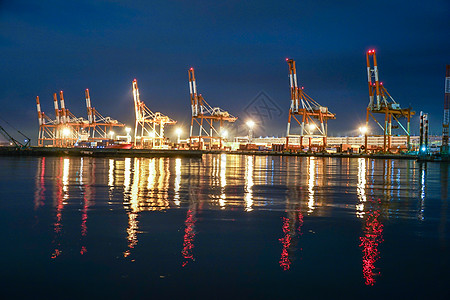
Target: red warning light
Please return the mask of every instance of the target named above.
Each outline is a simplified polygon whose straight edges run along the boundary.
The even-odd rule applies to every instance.
[[[193,70],[193,67],[191,67],[190,70]]]

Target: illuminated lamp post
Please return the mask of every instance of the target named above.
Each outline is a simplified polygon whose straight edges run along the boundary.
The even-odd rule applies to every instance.
[[[253,132],[253,128],[255,124],[255,122],[251,120],[250,120],[246,122],[246,124],[249,128],[248,138],[248,142],[251,143],[252,139]]]
[[[131,128],[127,127],[125,129],[127,136],[127,143],[130,143],[131,142],[131,138],[130,131],[131,133]]]
[[[175,131],[177,135],[177,144],[180,144],[180,139],[182,131],[182,130],[179,126]]]
[[[364,143],[363,147],[364,147],[363,151],[366,152],[367,148],[367,135],[366,135],[368,131],[368,130],[367,126],[361,126],[360,128],[359,126],[359,130],[362,136],[363,134],[364,138]]]

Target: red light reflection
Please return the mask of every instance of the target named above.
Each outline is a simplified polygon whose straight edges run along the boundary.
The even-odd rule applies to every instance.
[[[283,230],[284,237],[279,239],[283,246],[279,263],[281,268],[285,271],[289,270],[292,263],[290,256],[291,249],[292,245],[292,239],[297,235],[302,235],[301,230],[303,223],[303,216],[299,211],[295,211],[294,214],[298,214],[297,218],[292,218],[284,217],[282,218],[283,222],[282,230]],[[297,232],[295,229],[295,225],[298,221]]]
[[[278,240],[282,243],[283,247],[280,260],[279,262],[284,271],[288,270],[290,269],[291,261],[289,257],[288,248],[290,247],[291,243],[291,238],[289,224],[289,218],[287,218],[283,217],[283,225],[282,230],[283,228],[284,237]]]
[[[185,267],[188,263],[189,261],[193,261],[194,259],[192,251],[193,251],[194,246],[193,242],[195,237],[196,232],[195,231],[195,224],[196,220],[194,211],[190,209],[189,211],[188,209],[187,216],[185,222],[186,227],[185,229],[185,233],[183,243],[183,247],[182,254],[184,258],[184,260],[181,267]]]
[[[90,194],[90,188],[87,184],[85,188],[86,190],[84,197],[84,202],[82,212],[81,234],[81,239],[82,243],[87,234],[87,227],[86,223],[88,218],[87,212],[89,207],[89,200],[86,195],[86,194]],[[80,251],[81,256],[87,252],[87,250],[86,248],[83,244]]]
[[[61,157],[59,161],[59,166],[56,181],[56,220],[54,226],[55,237],[52,244],[55,244],[55,250],[51,256],[52,260],[61,255],[61,251],[58,248],[60,247],[59,236],[62,230],[62,224],[61,224],[63,204],[63,196],[64,196],[62,180],[63,168],[63,160]]]
[[[372,286],[376,283],[375,276],[380,275],[380,272],[375,272],[375,264],[378,259],[380,255],[378,247],[384,240],[382,235],[383,231],[383,224],[379,220],[380,214],[379,210],[374,210],[366,213],[365,225],[364,232],[364,236],[360,237],[361,242],[359,246],[362,248],[363,256],[362,263],[363,261],[363,275],[365,280],[365,284]]]
[[[45,189],[45,157],[42,157],[40,161],[38,169],[38,174],[36,180],[36,186],[37,184],[35,196],[34,207],[35,210],[44,205],[46,187]]]

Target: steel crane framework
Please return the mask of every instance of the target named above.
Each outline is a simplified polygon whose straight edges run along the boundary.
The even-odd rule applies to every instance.
[[[167,143],[167,140],[164,135],[164,129],[165,125],[171,125],[176,124],[176,121],[166,116],[159,112],[153,112],[146,106],[144,102],[140,100],[140,96],[136,78],[132,84],[135,109],[135,133],[134,142],[135,148],[156,148],[160,149],[166,147]]]
[[[88,120],[81,117],[77,117],[66,108],[63,91],[59,92],[61,109],[59,107],[56,93],[53,94],[53,98],[55,115],[54,119],[44,113],[41,109],[39,95],[36,98],[39,126],[38,139],[38,146],[67,147],[71,147],[81,142],[92,142],[102,140],[109,140],[108,135],[114,127],[123,127],[123,124],[109,117],[104,117],[91,107],[91,103],[89,93],[89,89],[85,91]]]
[[[329,111],[327,107],[322,106],[305,93],[303,87],[298,87],[295,61],[291,59],[286,59],[289,66],[289,74],[291,97],[286,137],[286,148],[289,149],[289,140],[293,138],[299,138],[300,147],[303,148],[303,139],[304,137],[309,139],[309,148],[311,149],[312,138],[317,137],[322,137],[322,145],[317,147],[323,149],[326,147],[327,129],[327,123],[328,119],[335,119],[335,115]],[[291,134],[291,121],[293,118],[300,127],[299,135],[295,135]]]
[[[369,95],[369,104],[366,110],[366,120],[365,143],[365,151],[369,151],[367,144],[368,136],[369,120],[370,118],[380,127],[383,132],[384,140],[382,152],[389,152],[392,150],[391,145],[392,129],[400,128],[407,135],[407,150],[410,150],[410,124],[411,116],[416,113],[409,108],[403,109],[400,106],[388,92],[384,86],[379,80],[379,77],[375,50],[369,50],[366,54]],[[385,115],[384,124],[377,120],[376,116],[381,114]],[[401,119],[406,119],[406,125],[401,123]],[[391,124],[395,121],[394,125]]]
[[[202,96],[203,95],[197,93],[196,81],[193,67],[188,70],[189,76],[189,83],[191,103],[191,109],[192,115],[191,120],[189,142],[191,148],[195,148],[202,149],[206,146],[211,149],[214,148],[222,149],[225,136],[225,132],[223,130],[223,123],[226,122],[234,123],[238,118],[233,116],[219,107],[211,107]],[[198,136],[193,132],[198,130]]]

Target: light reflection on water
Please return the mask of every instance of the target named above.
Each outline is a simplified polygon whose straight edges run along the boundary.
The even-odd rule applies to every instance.
[[[360,256],[361,275],[366,285],[374,286],[383,270],[378,266],[383,259],[383,249],[385,224],[396,219],[425,221],[427,214],[427,166],[413,161],[336,158],[248,156],[222,155],[205,155],[203,159],[157,158],[96,159],[92,158],[39,158],[35,179],[34,208],[36,212],[51,207],[54,215],[53,228],[52,252],[48,255],[55,260],[66,253],[61,241],[65,238],[65,217],[74,218],[67,209],[78,209],[82,215],[79,224],[80,255],[85,255],[89,250],[87,239],[89,232],[90,214],[93,210],[123,212],[127,217],[127,226],[123,229],[126,246],[121,256],[134,261],[133,251],[139,246],[140,237],[148,234],[142,230],[141,217],[153,213],[180,210],[186,211],[184,224],[180,224],[183,235],[179,242],[179,250],[182,268],[196,263],[197,232],[209,230],[201,225],[208,211],[241,212],[244,216],[266,211],[285,215],[279,218],[279,257],[273,257],[282,271],[290,271],[294,266],[301,267],[302,262],[298,259],[307,245],[304,239],[304,227],[325,218],[331,218],[356,221],[360,223],[359,240]],[[440,167],[441,187],[442,198],[447,199],[448,167]],[[441,239],[448,243],[446,228],[447,201],[444,208],[439,229]]]

